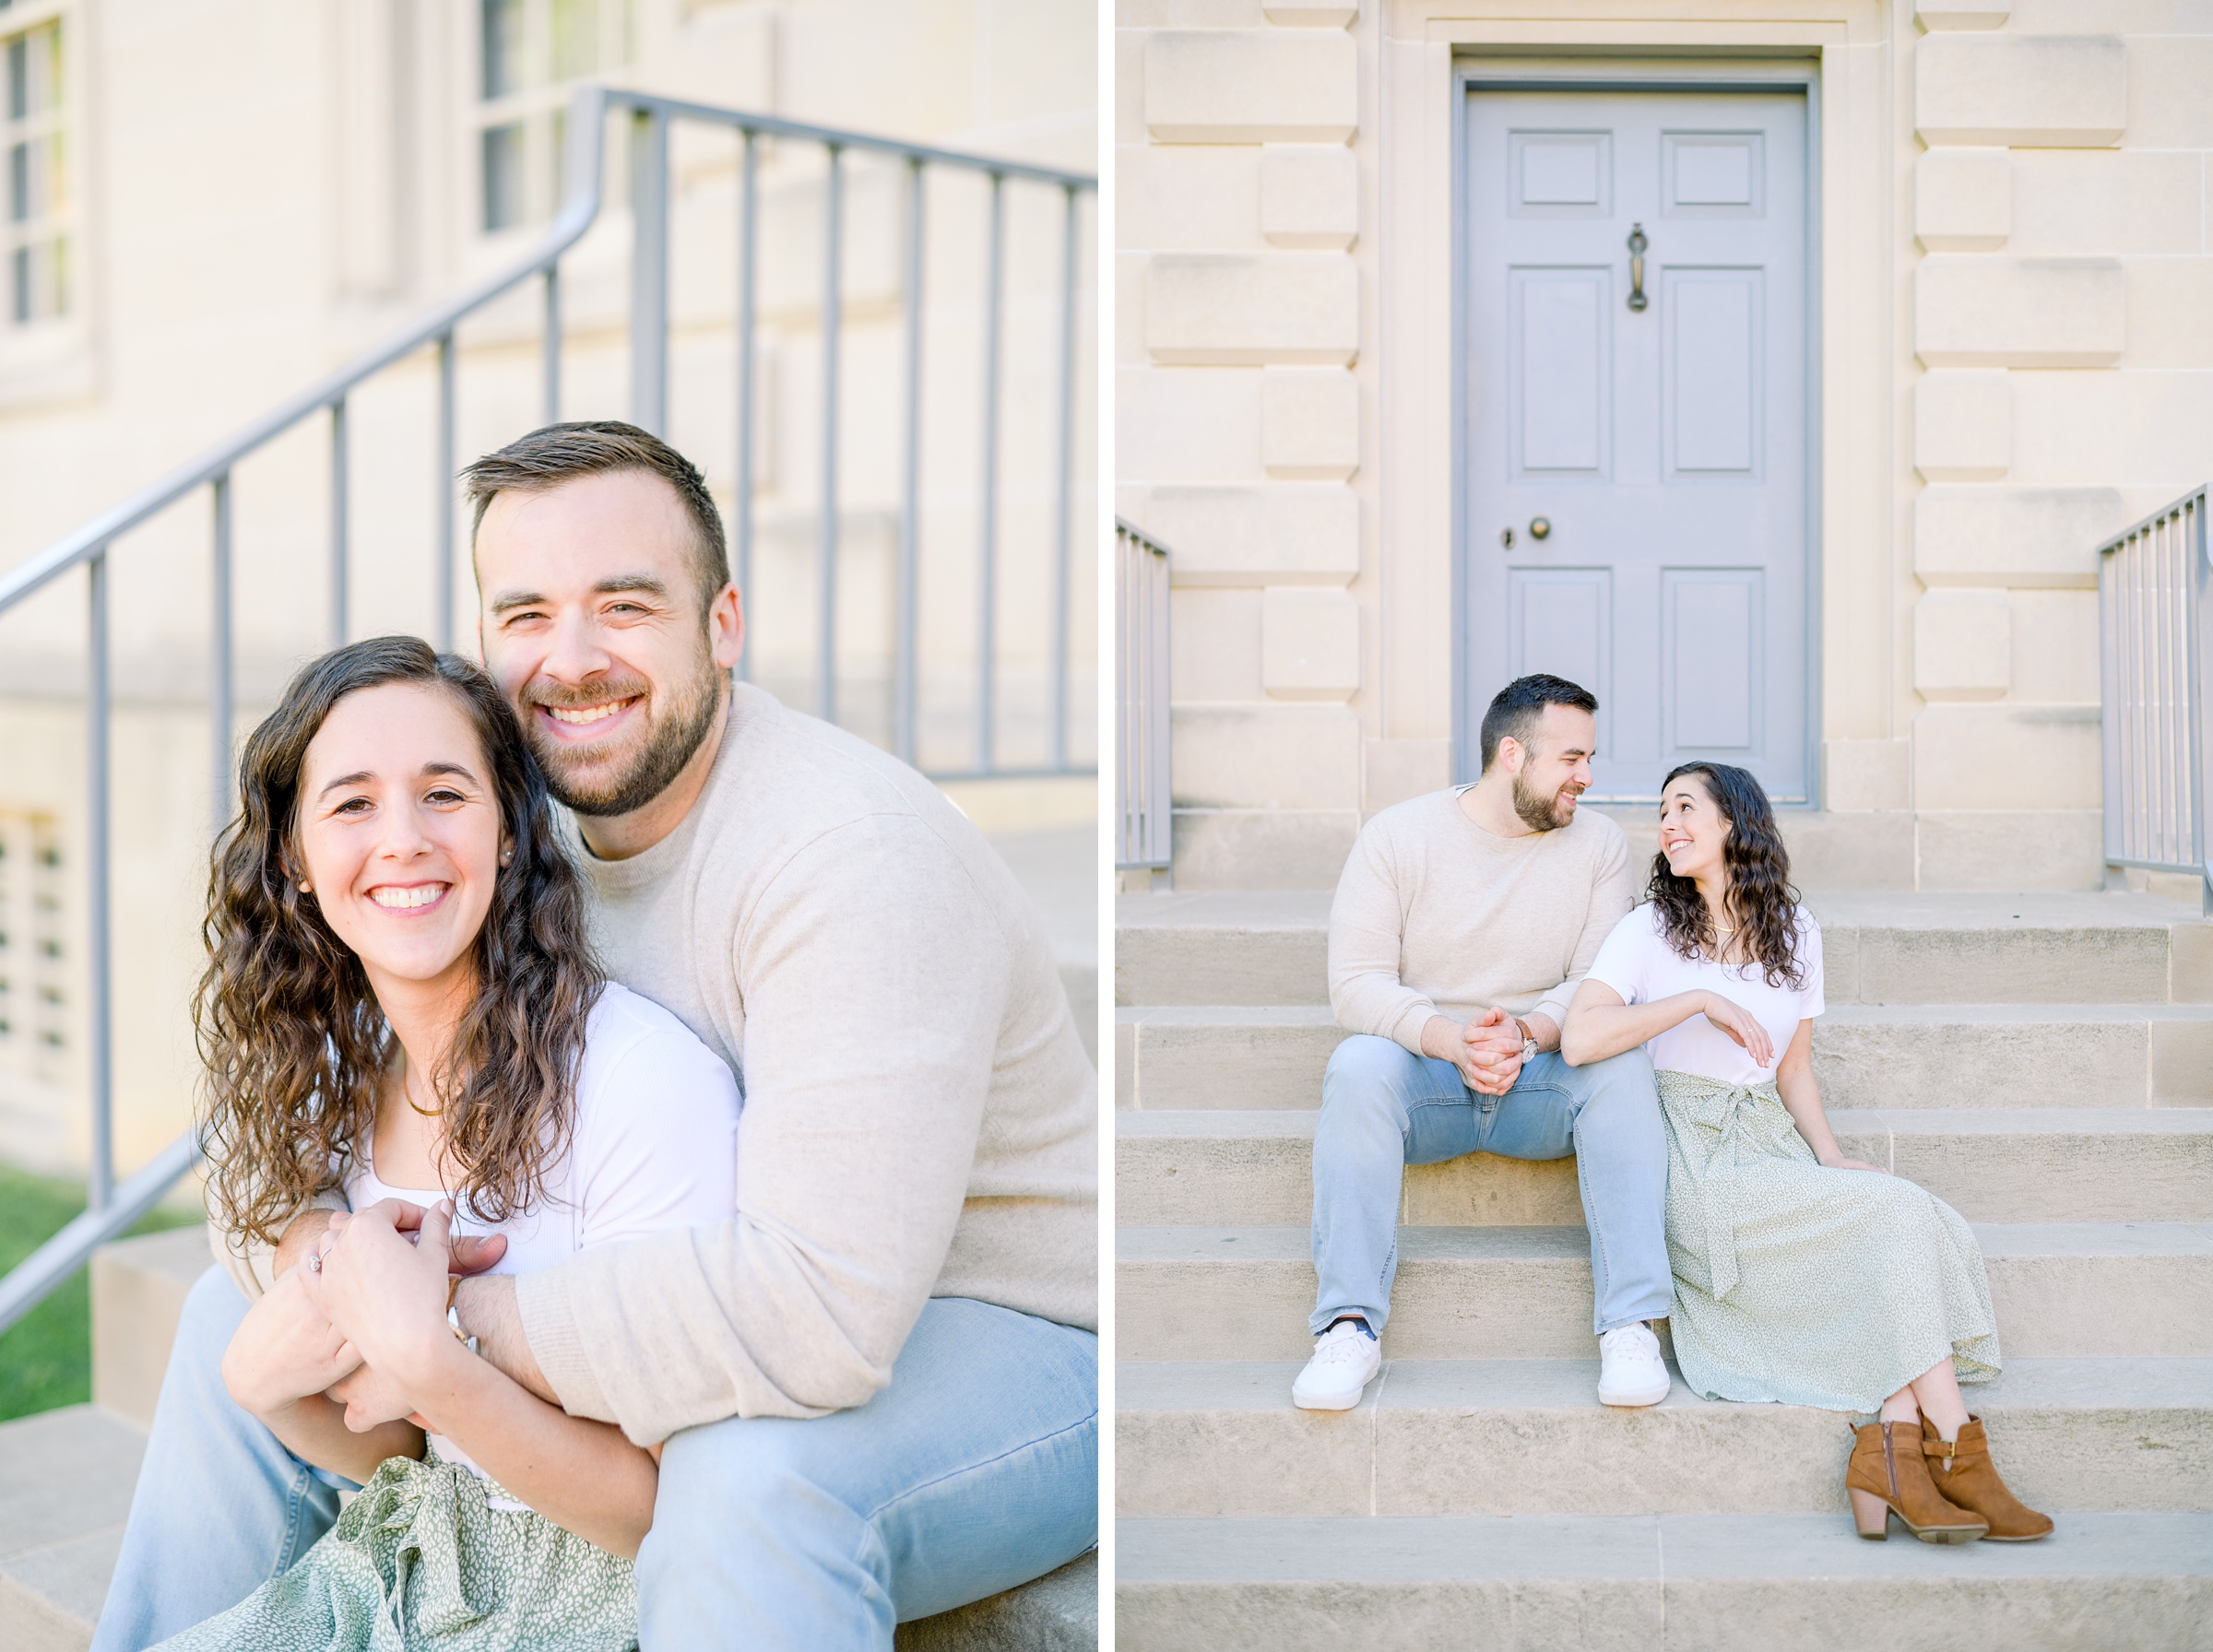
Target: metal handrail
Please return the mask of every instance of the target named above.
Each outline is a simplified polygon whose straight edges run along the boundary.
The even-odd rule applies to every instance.
[[[1171,865],[1169,600],[1169,552],[1141,531],[1118,518],[1117,687],[1117,870],[1156,870]]]
[[[657,435],[666,430],[669,380],[669,123],[685,119],[729,127],[743,138],[740,204],[739,444],[732,570],[741,591],[751,591],[754,337],[757,327],[758,142],[769,137],[820,144],[830,159],[823,297],[825,445],[818,547],[821,605],[816,711],[835,718],[835,584],[838,525],[836,335],[841,309],[841,157],[848,150],[899,157],[909,166],[903,519],[899,537],[893,729],[896,754],[916,761],[923,167],[937,164],[985,175],[992,186],[980,550],[983,571],[976,756],[971,768],[931,773],[936,780],[1094,773],[1070,764],[1066,739],[1078,195],[1096,192],[1094,176],[596,84],[577,88],[566,112],[565,195],[550,227],[522,254],[0,577],[0,614],[80,565],[88,571],[88,1076],[92,1113],[88,1210],[0,1281],[0,1332],[156,1202],[200,1157],[188,1129],[121,1188],[113,1186],[110,741],[112,687],[108,554],[117,540],[204,486],[212,490],[214,595],[209,768],[214,824],[230,814],[234,702],[231,475],[238,464],[305,419],[326,410],[331,419],[330,632],[334,646],[348,637],[349,395],[366,380],[427,347],[436,349],[437,644],[454,642],[456,329],[460,323],[533,278],[542,281],[544,407],[548,423],[559,418],[562,336],[559,261],[598,220],[604,200],[605,117],[621,109],[632,115],[631,419]],[[1052,726],[1046,765],[1011,768],[998,763],[992,725],[999,379],[1004,267],[1003,185],[1010,178],[1060,190],[1066,213],[1059,362],[1060,369],[1050,651]]]
[[[2104,857],[2108,865],[2195,876],[2200,881],[2201,910],[2213,916],[2213,827],[2208,824],[2208,782],[2213,761],[2213,546],[2207,545],[2207,488],[2203,485],[2099,547]]]

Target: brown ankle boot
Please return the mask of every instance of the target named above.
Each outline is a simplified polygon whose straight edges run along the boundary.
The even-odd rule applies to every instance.
[[[1983,1516],[1951,1504],[1936,1488],[1922,1449],[1921,1430],[1915,1423],[1877,1422],[1855,1429],[1855,1446],[1848,1464],[1847,1487],[1860,1537],[1883,1541],[1888,1536],[1888,1515],[1894,1512],[1917,1539],[1930,1543],[1963,1543],[1982,1538],[1989,1527]]]
[[[1983,1518],[1987,1524],[1986,1540],[1994,1541],[2030,1541],[2050,1535],[2054,1524],[2048,1516],[2026,1507],[2006,1489],[1992,1461],[1982,1422],[1971,1416],[1954,1443],[1942,1442],[1934,1424],[1923,1419],[1923,1449],[1934,1484],[1946,1500]]]

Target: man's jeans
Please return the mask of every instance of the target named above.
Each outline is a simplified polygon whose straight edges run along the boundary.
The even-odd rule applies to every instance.
[[[1669,1314],[1674,1288],[1663,1233],[1667,1150],[1651,1065],[1641,1049],[1577,1068],[1553,1052],[1536,1055],[1504,1097],[1469,1090],[1452,1063],[1414,1056],[1390,1039],[1356,1034],[1340,1043],[1327,1068],[1313,1153],[1314,1191],[1312,1248],[1320,1290],[1310,1328],[1318,1334],[1338,1316],[1359,1314],[1379,1335],[1386,1322],[1397,1262],[1396,1233],[1405,1165],[1441,1162],[1478,1150],[1527,1161],[1576,1157],[1580,1191],[1590,1233],[1597,1332]]]
[[[1094,1335],[966,1299],[930,1301],[896,1361],[892,1384],[864,1407],[813,1420],[735,1419],[682,1432],[666,1443],[653,1526],[636,1564],[644,1652],[737,1646],[792,1652],[887,1652],[895,1622],[933,1614],[1035,1578],[1084,1552],[1097,1538],[1097,1340]],[[228,1397],[219,1375],[221,1357],[248,1304],[227,1275],[212,1268],[193,1288],[184,1306],[110,1594],[93,1642],[95,1652],[135,1652],[231,1606],[298,1558],[336,1519],[338,1493]]]

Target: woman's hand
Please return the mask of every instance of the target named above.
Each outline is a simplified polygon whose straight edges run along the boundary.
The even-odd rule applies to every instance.
[[[322,1241],[321,1270],[309,1272],[309,1291],[328,1319],[378,1373],[408,1392],[432,1377],[447,1356],[461,1351],[444,1321],[448,1292],[450,1204],[421,1213],[419,1244],[399,1227],[408,1207],[387,1199],[355,1213]]]
[[[221,1363],[226,1389],[242,1407],[262,1418],[307,1396],[320,1394],[361,1365],[360,1356],[330,1322],[307,1288],[308,1269],[302,1267],[287,1270],[255,1303],[236,1331]]]
[[[1883,1174],[1893,1174],[1885,1168],[1862,1161],[1846,1157],[1836,1150],[1825,1155],[1817,1155],[1818,1162],[1828,1168],[1864,1171]]]
[[[1710,1022],[1747,1051],[1758,1067],[1765,1068],[1774,1065],[1775,1056],[1771,1039],[1755,1016],[1732,1001],[1714,992],[1705,991],[1702,1009]]]

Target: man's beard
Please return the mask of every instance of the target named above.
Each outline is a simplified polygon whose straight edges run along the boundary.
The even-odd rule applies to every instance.
[[[1525,786],[1522,775],[1514,774],[1512,788],[1512,799],[1515,811],[1523,823],[1535,832],[1543,832],[1563,828],[1573,816],[1563,818],[1557,806],[1564,787],[1545,796]]]
[[[581,755],[541,730],[533,711],[536,706],[558,707],[565,701],[526,693],[524,725],[527,740],[556,798],[577,814],[589,817],[621,816],[642,808],[670,785],[711,733],[719,706],[723,674],[710,666],[694,677],[684,691],[671,699],[667,714],[654,714],[645,741],[621,768],[601,779],[587,780],[572,769]],[[626,683],[612,683],[598,691],[598,699],[632,697]],[[646,709],[654,708],[649,684],[640,678],[633,692],[646,695]]]

